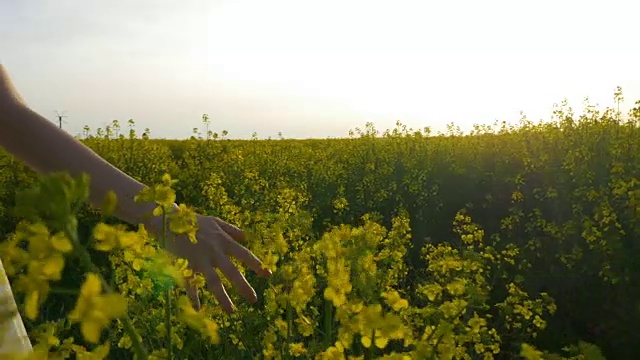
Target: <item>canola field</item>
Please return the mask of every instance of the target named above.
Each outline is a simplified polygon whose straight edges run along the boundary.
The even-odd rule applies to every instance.
[[[274,273],[268,280],[245,272],[260,298],[256,304],[247,304],[226,284],[238,311],[227,316],[207,290],[201,290],[204,307],[196,312],[187,301],[178,279],[187,271],[183,263],[163,257],[162,239],[151,238],[142,228],[126,225],[110,216],[108,200],[102,213],[85,205],[87,179],[54,175],[41,178],[5,153],[0,151],[0,254],[13,284],[20,310],[36,351],[32,358],[76,359],[389,359],[637,359],[640,317],[640,104],[624,117],[613,109],[585,108],[585,115],[576,116],[566,103],[556,109],[550,122],[537,124],[524,119],[516,126],[477,127],[470,136],[452,132],[438,136],[402,126],[381,133],[370,124],[353,132],[350,138],[318,140],[226,140],[216,134],[215,139],[157,140],[136,133],[132,120],[124,131],[117,122],[92,134],[88,128],[82,141],[121,170],[201,213],[215,215],[248,231],[247,245]],[[147,194],[162,205],[168,198]]]

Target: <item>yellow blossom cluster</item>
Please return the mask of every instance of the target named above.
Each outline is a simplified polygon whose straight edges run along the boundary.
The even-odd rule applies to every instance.
[[[171,258],[141,225],[135,232],[122,225],[99,222],[92,228],[93,249],[106,254],[110,271],[96,265],[91,253],[78,239],[77,229],[63,224],[74,224],[72,211],[53,231],[43,222],[23,222],[1,247],[8,274],[15,278],[16,289],[25,296],[24,312],[34,319],[53,282],[61,279],[65,256],[75,256],[87,271],[74,306],[65,319],[41,325],[31,336],[37,341],[30,359],[77,357],[99,359],[134,355],[135,359],[198,358],[235,358],[239,356],[267,359],[491,359],[501,356],[522,356],[529,359],[540,358],[543,353],[530,344],[546,325],[546,317],[555,311],[554,300],[544,293],[535,299],[521,289],[516,277],[506,272],[504,268],[516,266],[520,250],[512,246],[498,247],[487,240],[484,230],[466,213],[460,211],[453,220],[455,238],[441,243],[426,242],[418,251],[426,266],[422,269],[414,269],[408,260],[413,243],[408,212],[402,211],[392,218],[388,230],[372,215],[362,216],[360,225],[339,225],[316,237],[311,230],[312,216],[303,210],[305,202],[310,200],[301,189],[282,188],[268,196],[276,211],[240,212],[223,188],[221,178],[214,174],[203,190],[208,205],[247,228],[247,245],[275,274],[267,280],[258,278],[240,268],[256,287],[260,299],[255,305],[239,305],[237,313],[227,315],[214,305],[214,297],[203,289],[198,293],[204,306],[197,311],[187,296],[181,293],[182,279],[191,277],[201,290],[204,278],[190,271],[185,260]],[[167,219],[167,232],[187,234],[195,241],[194,210],[183,206],[173,212],[167,205],[176,200],[175,181],[164,175],[161,184],[150,187],[137,198],[159,204],[154,213]],[[246,179],[240,189],[248,194],[263,191],[266,186],[255,171],[245,171]],[[497,278],[502,280],[507,291],[501,302],[492,303],[488,300]],[[79,324],[83,338],[81,346],[69,335],[74,324]],[[350,206],[341,196],[333,203],[338,212]],[[105,202],[105,209],[113,209],[116,199],[109,195]],[[507,344],[521,344],[517,354]]]

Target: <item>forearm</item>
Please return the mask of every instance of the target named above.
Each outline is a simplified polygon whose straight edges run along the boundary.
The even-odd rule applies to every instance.
[[[90,177],[90,203],[97,207],[101,205],[107,193],[111,190],[117,194],[118,202],[114,215],[123,220],[132,224],[147,223],[143,217],[151,212],[155,205],[151,203],[139,204],[134,202],[134,196],[140,192],[145,186],[107,162],[85,145],[44,118],[19,101],[11,104],[0,104],[4,108],[0,113],[0,145],[37,172],[45,174],[60,171],[64,171],[75,177],[82,173],[87,173]]]

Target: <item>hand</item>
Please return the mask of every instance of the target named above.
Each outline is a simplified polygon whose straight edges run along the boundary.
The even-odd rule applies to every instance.
[[[148,221],[141,220],[142,216],[155,208],[158,204],[150,203],[145,205],[135,204],[133,194],[138,194],[145,186],[111,165],[98,156],[86,146],[55,126],[49,121],[29,109],[15,89],[4,67],[0,63],[0,145],[35,170],[41,173],[60,171],[68,172],[75,177],[82,173],[87,173],[91,179],[91,203],[99,208],[105,195],[111,189],[118,194],[119,209],[114,214],[122,220],[133,224],[144,223],[151,232],[159,235],[162,221],[158,216]],[[220,269],[245,299],[252,303],[258,300],[254,290],[227,256],[233,256],[261,276],[271,276],[271,271],[262,268],[262,262],[246,248],[238,243],[244,240],[244,233],[234,226],[214,217],[196,215],[199,229],[196,235],[198,242],[193,245],[186,235],[172,236],[167,240],[167,249],[176,256],[188,260],[191,271],[203,273],[209,287],[225,311],[232,312],[234,307],[215,269]],[[196,309],[201,308],[196,287],[187,282],[187,293],[191,298]]]
[[[191,270],[203,274],[209,289],[215,296],[224,310],[229,313],[233,312],[235,308],[225,289],[215,268],[219,268],[227,278],[238,290],[242,297],[251,303],[255,303],[257,299],[255,291],[240,272],[233,264],[227,256],[233,256],[259,275],[266,277],[271,275],[271,271],[263,267],[262,262],[250,251],[240,244],[245,238],[244,233],[236,227],[215,217],[196,215],[198,220],[197,243],[193,244],[185,234],[167,238],[167,250],[178,257],[186,259]],[[186,285],[187,293],[196,309],[200,309],[200,300],[197,293],[197,289],[187,280]]]

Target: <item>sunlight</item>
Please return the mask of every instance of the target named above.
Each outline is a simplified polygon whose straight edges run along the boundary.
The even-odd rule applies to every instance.
[[[532,119],[548,119],[553,105],[566,97],[579,110],[586,95],[602,106],[612,105],[612,92],[618,84],[623,87],[628,109],[640,95],[640,78],[636,69],[640,56],[634,45],[634,13],[628,2],[593,3],[540,1],[530,4],[491,0],[481,3],[464,0],[451,2],[331,0],[320,2],[281,0],[266,2],[247,0],[193,1],[180,7],[169,1],[140,0],[133,3],[122,0],[89,6],[71,1],[59,3],[46,0],[44,10],[22,5],[3,5],[12,16],[0,23],[0,33],[7,34],[8,44],[3,59],[36,109],[53,115],[52,109],[64,106],[77,121],[70,120],[70,131],[81,131],[84,118],[94,126],[114,118],[136,117],[147,126],[161,124],[157,136],[190,136],[180,128],[184,120],[196,127],[201,113],[210,113],[217,125],[226,128],[237,137],[250,137],[253,128],[262,133],[276,134],[281,131],[299,136],[344,136],[349,130],[370,120],[385,128],[400,120],[413,127],[444,127],[452,121],[464,128],[476,123],[492,123],[497,120],[517,121],[521,110]],[[44,81],[55,83],[59,91],[46,96],[39,94]],[[87,17],[80,19],[71,15],[80,8]],[[58,33],[49,31],[53,24],[60,27]],[[87,85],[99,92],[85,91]],[[148,106],[163,103],[171,106]]]
[[[246,93],[269,94],[289,99],[307,98],[342,105],[353,113],[349,116],[390,124],[401,118],[416,126],[440,126],[453,121],[468,129],[474,123],[493,123],[495,119],[517,121],[522,110],[532,119],[549,119],[553,105],[567,97],[578,109],[585,96],[602,105],[610,105],[613,88],[623,82],[634,57],[620,57],[617,67],[609,68],[606,78],[597,73],[609,59],[603,54],[585,56],[584,38],[573,32],[572,41],[556,41],[558,21],[539,29],[531,19],[501,18],[490,9],[511,5],[495,2],[484,7],[466,4],[466,8],[487,16],[483,20],[462,12],[458,20],[464,27],[448,23],[434,14],[446,14],[454,10],[454,5],[438,5],[415,2],[400,2],[391,7],[378,2],[364,4],[357,1],[344,3],[337,7],[296,2],[281,1],[267,4],[251,3],[249,12],[246,3],[227,3],[212,10],[207,28],[207,46],[203,58],[208,69],[227,84]],[[551,5],[542,4],[529,10],[542,17],[561,20],[555,12],[545,12]],[[506,25],[517,27],[517,32],[504,31]],[[639,90],[636,82],[631,92]],[[596,11],[585,6],[584,11]],[[499,19],[502,25],[491,22]],[[563,51],[551,56],[555,50]]]

